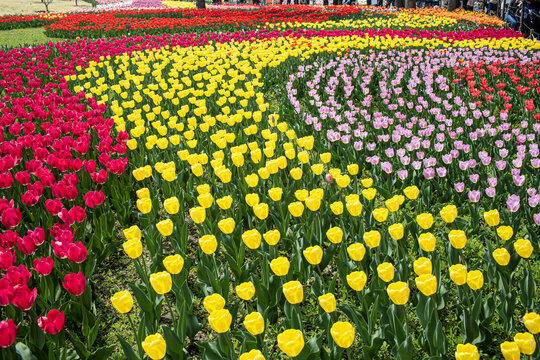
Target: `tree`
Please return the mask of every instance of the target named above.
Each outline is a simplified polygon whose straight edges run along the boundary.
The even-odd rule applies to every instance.
[[[205,5],[205,0],[196,0],[196,8],[199,9],[205,9],[206,5],[205,7],[206,3]]]
[[[44,4],[46,8],[46,12],[49,13],[49,5],[54,1],[52,0],[41,0],[43,4]]]

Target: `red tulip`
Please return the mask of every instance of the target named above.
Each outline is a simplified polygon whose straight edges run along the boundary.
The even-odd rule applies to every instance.
[[[85,196],[85,202],[88,207],[93,208],[103,203],[105,196],[103,192],[101,191],[89,191]]]
[[[31,274],[28,270],[25,265],[22,264],[18,266],[12,266],[9,268],[4,276],[11,284],[12,286],[21,285],[26,285],[31,278]]]
[[[49,199],[45,201],[45,206],[48,212],[52,215],[58,215],[61,211],[63,209],[63,205],[61,201],[57,199]]]
[[[24,204],[28,206],[32,206],[38,203],[40,197],[41,196],[34,191],[30,190],[29,190],[27,191],[21,195],[21,200]]]
[[[83,243],[79,241],[74,243],[69,244],[67,252],[67,255],[68,259],[75,263],[80,263],[82,262],[86,259],[87,255],[87,249]]]
[[[36,246],[32,237],[28,235],[23,237],[19,237],[17,243],[17,247],[19,251],[26,255],[30,255],[34,253],[36,249]]]
[[[13,182],[13,178],[12,174],[8,172],[9,173],[4,173],[0,174],[0,188],[4,189],[5,188],[9,188],[12,186]]]
[[[48,313],[46,317],[43,316],[38,319],[38,326],[45,332],[49,334],[55,334],[62,330],[64,326],[65,320],[64,312],[60,312],[55,309],[51,309]]]
[[[73,295],[77,296],[81,295],[84,291],[86,284],[86,279],[82,273],[83,272],[75,273],[66,274],[64,278],[64,282],[62,284],[65,289]]]
[[[16,172],[15,178],[20,184],[25,186],[28,185],[31,179],[31,175],[26,171]]]
[[[9,319],[8,321],[0,321],[0,347],[4,348],[10,346],[15,341],[17,328],[13,320]]]
[[[11,252],[9,249],[5,249],[0,247],[0,269],[2,270],[6,270],[11,267],[15,263],[16,257],[15,251]]]
[[[41,275],[45,276],[50,274],[54,267],[54,260],[50,257],[45,257],[47,258],[34,259],[33,266],[34,264],[34,266],[33,270],[37,271]]]
[[[12,208],[14,207],[14,203],[13,199],[9,200],[5,199],[0,199],[0,214],[2,214],[4,210],[9,209],[7,208]]]
[[[0,234],[0,246],[5,248],[10,249],[17,243],[18,235],[15,231],[11,230],[7,230],[2,234]]]
[[[14,292],[13,286],[10,283],[7,279],[1,277],[0,282],[0,306],[6,306],[10,304],[13,298]]]
[[[27,311],[32,308],[33,305],[37,296],[37,288],[30,290],[27,285],[19,285],[14,287],[14,294],[12,304],[18,307],[23,311]]]
[[[4,210],[1,217],[1,221],[3,225],[9,228],[13,228],[17,226],[19,224],[21,220],[21,214],[19,209],[17,208],[9,208]]]
[[[45,240],[45,233],[43,229],[38,227],[33,230],[34,231],[28,230],[28,235],[32,237],[34,242],[37,246],[42,244]]]

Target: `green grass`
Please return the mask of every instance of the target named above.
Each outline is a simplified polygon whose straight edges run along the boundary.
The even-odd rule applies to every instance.
[[[39,27],[37,28],[18,29],[10,30],[6,30],[0,31],[0,48],[5,47],[13,48],[16,47],[30,46],[38,44],[45,44],[49,42],[55,42],[64,41],[64,39],[58,38],[53,38],[47,37],[44,33],[44,27]]]

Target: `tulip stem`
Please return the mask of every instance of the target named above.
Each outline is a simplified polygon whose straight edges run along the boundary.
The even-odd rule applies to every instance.
[[[135,326],[133,322],[132,317],[130,312],[127,313],[129,322],[134,334],[134,337],[135,341],[137,344],[139,355],[140,357],[143,353],[142,346],[143,345],[139,342],[137,332]]]
[[[171,305],[168,299],[167,298],[166,294],[163,294],[165,302],[168,308],[171,315],[171,319],[173,323],[173,325],[176,331],[176,319]]]

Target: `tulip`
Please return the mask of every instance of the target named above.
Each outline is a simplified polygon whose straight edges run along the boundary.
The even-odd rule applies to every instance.
[[[296,304],[302,302],[303,298],[303,289],[302,284],[298,281],[290,281],[284,284],[283,285],[283,292],[288,302],[292,304]]]
[[[141,188],[136,191],[137,198],[140,199],[147,199],[150,197],[150,193],[148,188]]]
[[[125,314],[123,313],[127,313],[132,310],[133,304],[133,299],[131,294],[126,290],[115,293],[110,299],[112,304],[115,309],[120,313]]]
[[[229,217],[230,218],[223,219],[218,222],[218,228],[225,234],[231,234],[234,230],[235,226],[235,222],[234,219]]]
[[[467,238],[465,232],[461,230],[451,230],[448,235],[451,245],[456,249],[462,249],[466,246]]]
[[[456,360],[479,360],[480,356],[477,347],[471,344],[458,344],[456,349],[455,356]]]
[[[363,208],[362,203],[357,200],[355,201],[350,202],[348,201],[346,202],[346,206],[347,210],[351,216],[359,216]]]
[[[393,240],[399,240],[403,238],[404,234],[404,228],[403,224],[399,223],[397,223],[388,227],[388,231]]]
[[[46,317],[42,316],[38,318],[38,326],[45,332],[49,334],[53,335],[57,333],[63,329],[65,321],[64,313],[59,311],[55,309],[51,309],[48,313]]]
[[[276,202],[281,200],[283,192],[284,191],[280,188],[274,187],[276,188],[271,188],[268,190],[268,194],[271,199]]]
[[[508,264],[510,260],[510,255],[508,251],[504,248],[500,248],[493,251],[492,255],[495,260],[499,265],[504,266],[508,265]]]
[[[268,205],[264,203],[259,203],[261,204],[254,205],[253,208],[254,213],[258,219],[263,220],[267,218],[268,216],[269,209]]]
[[[260,350],[259,350],[254,349],[250,351],[242,354],[240,355],[239,360],[266,360]]]
[[[506,241],[510,239],[513,235],[513,231],[512,227],[508,226],[499,226],[497,229],[497,233],[500,238]]]
[[[308,198],[309,194],[309,191],[306,189],[301,189],[296,191],[295,192],[295,196],[298,201],[304,201]]]
[[[160,334],[156,333],[157,334],[150,335],[146,337],[142,344],[143,349],[146,354],[153,360],[159,360],[165,357],[166,353],[166,342]]]
[[[367,179],[362,179],[361,182],[362,186],[366,188],[370,188],[373,184],[373,179],[371,178],[365,178]]]
[[[81,295],[84,291],[87,281],[82,272],[76,273],[66,274],[64,278],[64,282],[62,284],[65,289],[73,295],[77,296]]]
[[[152,209],[152,203],[151,199],[147,198],[143,199],[138,199],[136,202],[136,204],[138,209],[141,213],[145,214],[149,213]]]
[[[198,206],[200,207],[195,207],[191,209],[190,210],[190,216],[193,221],[197,224],[199,224],[205,221],[206,215],[206,211],[204,207],[202,207]]]
[[[170,219],[166,219],[157,223],[156,226],[159,232],[164,236],[170,236],[172,233],[174,228],[174,224],[173,223]]]
[[[231,196],[226,196],[216,200],[217,205],[223,210],[226,210],[230,208],[233,200]]]
[[[428,232],[429,233],[423,233],[419,235],[418,241],[419,245],[422,250],[427,252],[431,252],[435,250],[436,243],[436,239],[434,235],[432,233]]]
[[[134,225],[127,229],[124,229],[123,231],[124,237],[125,235],[126,240],[135,240],[140,241],[141,239],[141,232],[138,226]]]
[[[368,189],[363,189],[362,192],[363,197],[367,199],[367,200],[371,200],[376,196],[377,192],[378,191],[374,188],[366,188]]]
[[[372,214],[376,221],[383,223],[387,218],[388,216],[388,209],[384,208],[379,208],[374,210],[373,210]]]
[[[529,332],[533,334],[537,334],[540,333],[540,316],[536,313],[532,312],[524,315],[523,320],[525,326]]]
[[[357,175],[359,171],[359,167],[358,164],[349,164],[347,167],[347,171],[348,171],[350,175]]]
[[[413,266],[414,271],[418,277],[419,276],[425,274],[431,274],[432,272],[432,265],[431,261],[427,258],[425,257],[421,257],[414,261]]]
[[[181,272],[184,265],[184,260],[181,255],[177,254],[173,255],[169,255],[163,260],[163,264],[168,272],[172,274],[177,274]]]
[[[323,295],[318,297],[319,304],[323,309],[325,312],[330,313],[334,312],[336,309],[336,301],[335,296],[331,293],[327,293]]]
[[[304,205],[300,202],[293,202],[288,205],[289,212],[295,217],[299,217],[302,216],[304,209]]]
[[[533,252],[533,248],[531,242],[527,239],[518,239],[514,244],[514,248],[516,252],[520,257],[525,258],[529,258]]]
[[[535,352],[536,348],[536,344],[534,336],[530,333],[517,333],[514,337],[514,342],[517,343],[521,353],[525,355],[531,355]]]
[[[314,212],[319,210],[321,205],[321,199],[315,197],[309,196],[305,201],[306,206],[310,211]]]
[[[498,210],[495,209],[487,212],[484,212],[484,218],[486,222],[489,226],[495,226],[499,225],[500,219],[499,213]]]
[[[17,328],[13,320],[11,319],[6,320],[8,321],[0,321],[0,348],[4,348],[8,347],[14,343],[16,336]]]
[[[13,287],[10,282],[5,278],[1,278],[0,281],[0,306],[6,306],[10,304],[12,302],[14,294],[14,291]]]
[[[225,305],[225,300],[220,294],[216,293],[211,295],[206,296],[203,300],[203,305],[209,314],[210,314],[215,311],[223,309]]]
[[[232,316],[230,312],[226,309],[220,309],[211,312],[208,318],[208,320],[213,330],[219,333],[224,333],[228,331],[230,327],[232,320]]]
[[[246,316],[244,320],[244,325],[247,331],[251,334],[255,336],[260,334],[263,333],[265,327],[265,323],[263,318],[261,314],[257,312],[252,312]]]
[[[410,289],[405,282],[395,282],[388,285],[387,289],[387,293],[393,303],[397,305],[404,305],[408,301],[410,293]]]
[[[338,346],[342,348],[349,348],[354,341],[355,335],[355,331],[353,326],[348,322],[344,322],[340,321],[333,324],[331,328],[331,335],[333,339]]]
[[[286,276],[289,270],[290,264],[289,260],[285,257],[279,257],[277,258],[272,260],[270,264],[270,267],[276,276]]]
[[[380,242],[381,236],[379,232],[375,230],[373,230],[368,232],[364,233],[363,239],[367,246],[371,248],[374,248],[378,247]]]
[[[126,253],[130,258],[135,259],[142,255],[142,243],[140,240],[132,239],[134,240],[129,240],[123,243],[123,248]]]
[[[258,204],[260,201],[259,195],[255,193],[250,193],[245,196],[245,200],[247,205],[251,207],[252,207]]]
[[[454,205],[448,205],[444,207],[443,207],[440,212],[441,218],[447,223],[453,223],[455,220],[457,216],[457,207]]]
[[[314,246],[310,247],[309,247],[304,250],[303,249],[303,254],[307,261],[312,265],[317,265],[321,262],[323,255],[323,251],[321,247],[317,245]]]
[[[437,290],[437,279],[434,275],[430,274],[424,274],[419,276],[418,276],[415,281],[417,287],[425,296],[429,296],[434,294]]]
[[[35,270],[41,275],[45,276],[50,274],[54,267],[54,260],[50,257],[45,257],[47,258],[34,259],[33,263],[34,267],[33,269]]]
[[[31,309],[36,299],[37,295],[37,289],[35,288],[31,290],[29,288],[27,285],[20,285],[14,286],[13,297],[11,303],[23,311],[27,311]]]
[[[520,358],[520,349],[517,343],[505,341],[500,346],[501,352],[505,360],[519,360]]]
[[[397,197],[393,197],[385,201],[385,205],[387,209],[391,212],[396,212],[399,208],[400,202],[399,204],[399,200]]]
[[[394,277],[394,269],[393,265],[387,262],[385,262],[378,265],[377,270],[377,271],[379,278],[385,282],[390,282]]]
[[[333,202],[330,206],[331,211],[336,215],[341,215],[343,212],[343,203],[338,201],[337,202]]]
[[[295,357],[300,354],[303,349],[305,344],[302,332],[299,330],[293,329],[289,329],[277,335],[278,346],[285,354],[291,357]]]
[[[170,292],[172,285],[172,279],[171,275],[167,272],[163,271],[163,272],[154,273],[150,275],[150,283],[152,287],[156,293],[161,295]]]
[[[466,283],[467,281],[467,269],[464,265],[460,264],[455,264],[457,265],[452,265],[449,270],[450,272],[450,277],[452,281],[458,285],[462,285]]]
[[[203,235],[199,240],[199,245],[201,249],[205,254],[209,255],[213,254],[216,250],[218,245],[216,237],[213,235]]]
[[[362,291],[367,281],[367,277],[364,271],[355,271],[347,275],[346,279],[348,284],[353,290],[358,291]]]
[[[477,270],[472,270],[474,271],[469,271],[467,274],[467,283],[472,290],[477,290],[481,288],[482,288],[484,281],[483,275],[481,271]]]
[[[338,244],[342,241],[343,233],[342,229],[338,227],[333,227],[326,231],[326,233],[327,237],[331,243]]]
[[[432,228],[431,227],[433,223],[433,217],[431,214],[427,213],[423,213],[418,215],[417,214],[416,220],[418,224],[421,228],[426,230],[430,228]]]
[[[247,301],[251,299],[254,296],[255,292],[255,288],[252,282],[245,282],[240,284],[235,288],[235,290],[237,295],[242,299]]]
[[[266,241],[268,245],[274,246],[275,245],[279,242],[281,233],[277,230],[270,230],[263,234],[264,241],[265,240]]]
[[[415,186],[409,186],[404,189],[403,192],[408,199],[413,200],[417,198],[419,194],[419,189]]]
[[[15,250],[11,251],[8,249],[4,249],[0,247],[0,269],[2,270],[6,270],[12,266],[13,266],[16,260],[16,254]],[[34,264],[36,263],[37,259],[34,259]]]
[[[204,193],[206,194],[201,194],[197,197],[197,201],[199,204],[201,206],[206,209],[210,208],[212,206],[213,202],[213,196],[209,193]]]
[[[260,245],[262,237],[261,236],[257,229],[253,229],[251,230],[245,231],[242,235],[242,239],[245,245],[250,249],[257,249]]]
[[[362,261],[365,255],[366,250],[363,244],[359,243],[355,243],[348,246],[347,251],[352,260],[357,261]]]

